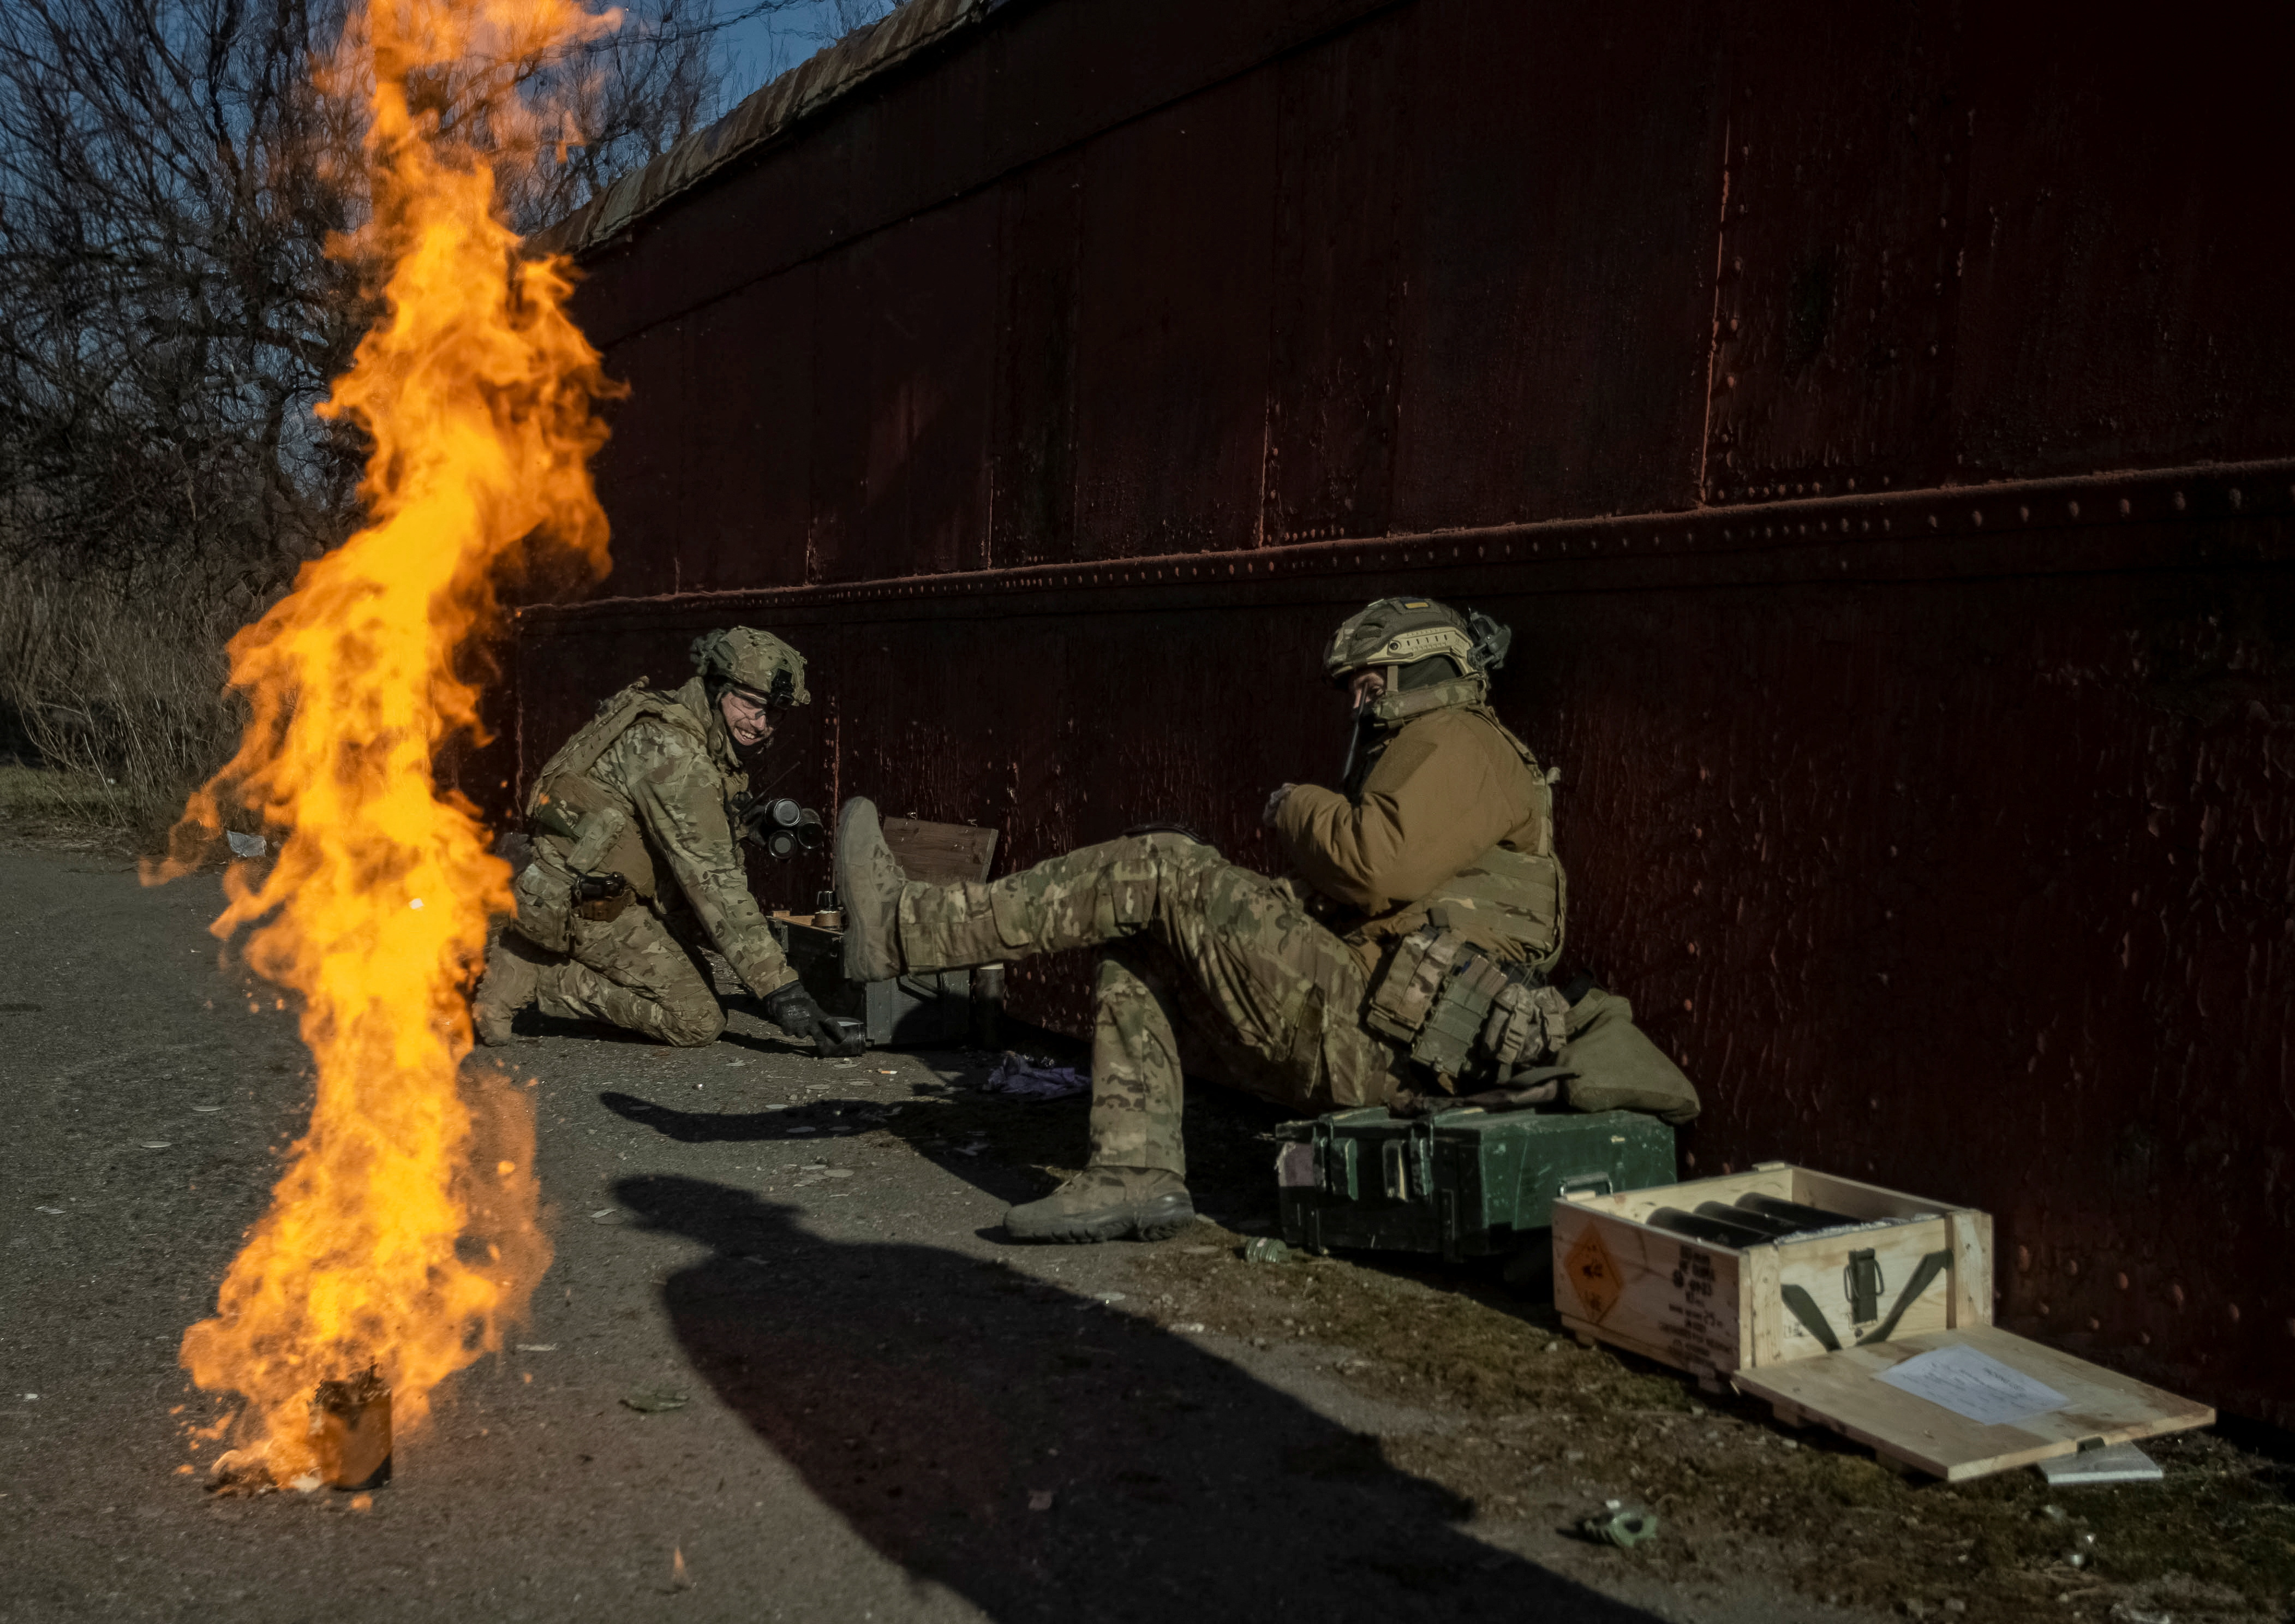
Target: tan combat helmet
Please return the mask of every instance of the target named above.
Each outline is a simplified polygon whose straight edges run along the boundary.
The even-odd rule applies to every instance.
[[[1365,669],[1384,669],[1390,695],[1421,683],[1403,678],[1403,669],[1435,657],[1447,657],[1456,663],[1456,677],[1483,679],[1503,664],[1511,641],[1511,630],[1482,613],[1463,614],[1431,599],[1399,597],[1376,600],[1346,620],[1334,634],[1324,657],[1327,673],[1335,685],[1344,686]]]
[[[805,684],[805,658],[790,645],[769,632],[739,626],[708,632],[695,639],[690,649],[693,662],[709,685],[713,696],[727,685],[745,690],[776,709],[810,703],[810,695]]]

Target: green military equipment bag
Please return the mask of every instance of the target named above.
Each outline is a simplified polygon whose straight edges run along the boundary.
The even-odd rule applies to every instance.
[[[1316,1252],[1339,1247],[1439,1253],[1448,1259],[1503,1255],[1548,1243],[1553,1201],[1572,1191],[1611,1193],[1676,1182],[1674,1130],[1646,1114],[1620,1110],[1590,1113],[1491,1112],[1467,1106],[1416,1118],[1397,1117],[1382,1106],[1341,1112],[1282,1125],[1277,1169],[1283,1232],[1287,1244]]]

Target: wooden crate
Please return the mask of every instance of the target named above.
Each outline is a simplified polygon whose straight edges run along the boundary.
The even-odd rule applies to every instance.
[[[1857,1342],[1884,1328],[1891,1337],[1991,1323],[1992,1281],[1990,1215],[1773,1162],[1738,1174],[1605,1196],[1573,1196],[1555,1205],[1555,1301],[1566,1326],[1582,1336],[1613,1343],[1690,1372],[1711,1386],[1741,1369],[1817,1356]],[[1661,1207],[1692,1212],[1703,1202],[1729,1205],[1751,1193],[1825,1209],[1877,1225],[1785,1238],[1742,1250],[1681,1236],[1646,1221]],[[1869,1251],[1881,1283],[1871,1318],[1856,1319],[1850,1276],[1853,1256]]]
[[[1767,1400],[1789,1425],[1823,1424],[1866,1444],[1898,1467],[1958,1481],[2048,1458],[2212,1423],[2214,1410],[1992,1326],[1991,1223],[1988,1214],[1774,1162],[1739,1174],[1606,1196],[1570,1196],[1554,1204],[1555,1300],[1564,1324],[1583,1340],[1606,1342],[1693,1373],[1710,1389],[1725,1383]],[[1736,1247],[1691,1238],[1647,1221],[1661,1208],[1694,1212],[1702,1202],[1730,1206],[1746,1194],[1770,1196],[1858,1220],[1859,1224]],[[1919,1359],[1949,1351],[1954,1360],[1981,1359],[1997,1380],[2038,1382],[2056,1400],[2044,1409],[1978,1420],[1947,1387],[1907,1391]],[[1860,1279],[1874,1299],[1868,1314],[1858,1312]]]

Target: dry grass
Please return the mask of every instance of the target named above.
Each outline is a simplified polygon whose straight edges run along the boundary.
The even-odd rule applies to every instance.
[[[243,707],[225,692],[225,642],[260,605],[196,577],[135,580],[70,579],[27,567],[0,573],[0,713],[12,713],[39,757],[39,768],[12,768],[0,777],[0,818],[19,833],[113,838],[149,846],[173,823],[189,793],[229,757],[243,720]]]

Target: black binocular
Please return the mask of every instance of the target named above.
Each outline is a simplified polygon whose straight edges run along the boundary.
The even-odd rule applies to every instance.
[[[822,849],[827,834],[818,813],[788,798],[752,800],[739,807],[742,839],[763,849],[771,858],[785,859]]]

